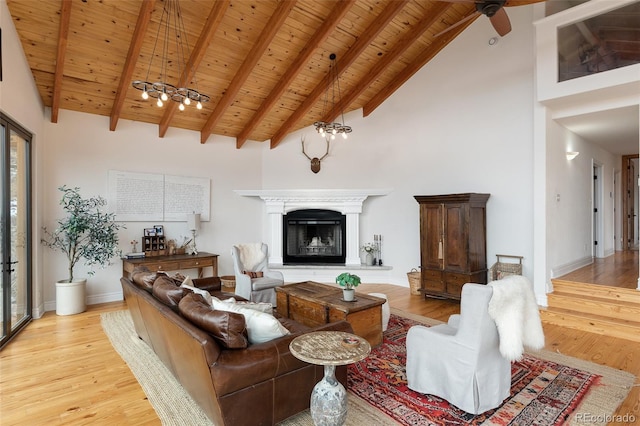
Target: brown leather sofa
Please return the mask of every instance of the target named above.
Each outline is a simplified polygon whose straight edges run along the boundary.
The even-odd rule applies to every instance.
[[[161,302],[153,290],[156,285],[122,277],[121,282],[125,299],[131,314],[138,336],[148,344],[215,425],[273,425],[309,408],[311,392],[316,383],[323,377],[323,367],[309,364],[296,359],[289,351],[289,344],[295,336],[314,330],[331,330],[353,332],[350,324],[344,321],[323,325],[313,329],[286,318],[277,319],[292,333],[264,343],[250,344],[245,349],[229,349],[216,337],[186,319],[177,308],[175,300]],[[192,280],[195,286],[206,289],[211,294],[222,299],[237,295],[222,292],[219,277]],[[186,295],[182,308],[204,302],[204,297],[192,294],[187,302]],[[347,366],[341,366],[336,369],[336,377],[346,388]],[[224,318],[232,323],[233,315],[243,316],[235,313]]]

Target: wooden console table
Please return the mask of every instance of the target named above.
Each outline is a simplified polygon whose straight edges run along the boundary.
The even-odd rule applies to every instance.
[[[203,277],[203,268],[212,267],[212,276],[218,276],[218,255],[204,252],[200,252],[195,255],[167,255],[130,259],[123,258],[123,276],[129,277],[136,266],[146,266],[153,271],[160,271],[164,272],[188,269],[198,269],[198,277]]]

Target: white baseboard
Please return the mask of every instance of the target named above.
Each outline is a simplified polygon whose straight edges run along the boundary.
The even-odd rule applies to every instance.
[[[119,292],[114,292],[95,295],[91,295],[87,296],[87,305],[89,305],[119,301],[123,301],[123,295],[122,291],[117,291]],[[56,300],[50,301],[44,303],[44,311],[56,311]]]
[[[593,263],[593,258],[590,256],[588,256],[583,258],[561,265],[552,268],[551,273],[551,278],[556,278]]]

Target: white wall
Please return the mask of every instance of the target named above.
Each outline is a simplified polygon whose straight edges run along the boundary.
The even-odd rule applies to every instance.
[[[489,265],[495,262],[495,253],[524,256],[524,273],[532,278],[532,171],[533,39],[532,9],[524,7],[508,10],[514,30],[492,47],[487,41],[496,34],[487,19],[479,19],[367,118],[361,118],[359,112],[347,114],[345,122],[354,128],[347,141],[338,138],[332,145],[330,155],[322,161],[322,170],[314,175],[309,169],[309,162],[301,152],[300,138],[304,135],[310,156],[324,153],[324,141],[309,128],[290,135],[274,150],[265,155],[263,188],[392,188],[391,194],[365,201],[360,230],[362,242],[373,241],[373,234],[384,235],[384,263],[393,267],[389,281],[408,286],[406,272],[419,265],[419,210],[414,195],[478,192],[491,193],[487,208],[488,256]]]
[[[614,189],[613,178],[613,171],[620,168],[621,156],[612,154],[572,133],[552,120],[548,123],[547,144],[548,186],[547,199],[549,219],[548,225],[547,252],[553,277],[563,275],[581,266],[591,263],[594,237],[591,231],[593,227],[593,162],[602,165],[602,221],[604,225],[599,243],[603,246],[603,253],[611,254],[615,251],[614,240],[612,193]],[[566,151],[577,151],[581,153],[573,161],[566,158]]]
[[[233,272],[229,250],[234,243],[254,240],[261,231],[261,208],[258,202],[238,196],[232,191],[238,187],[257,187],[261,185],[261,147],[257,144],[249,144],[241,150],[235,149],[235,141],[225,137],[215,136],[204,145],[200,144],[198,132],[171,128],[164,139],[158,138],[156,125],[120,120],[115,132],[108,131],[109,117],[60,110],[58,124],[46,122],[44,128],[47,138],[44,156],[48,159],[43,169],[47,179],[43,187],[43,202],[47,226],[55,226],[55,219],[63,214],[59,204],[60,193],[57,189],[60,185],[79,186],[83,196],[108,195],[108,170],[147,173],[159,173],[183,176],[211,178],[211,221],[202,223],[197,239],[198,250],[220,254],[219,265],[220,275]],[[119,279],[121,275],[121,262],[115,258],[114,264],[103,271],[99,269],[88,281],[88,303],[97,303],[121,298]],[[141,240],[144,228],[159,224],[164,225],[166,238],[178,238],[183,235],[190,235],[185,222],[125,222],[126,229],[120,232],[120,247],[124,252],[131,251],[130,240]],[[44,283],[46,300],[52,302],[55,298],[53,282],[66,276],[64,255],[46,250],[44,254],[43,268],[52,283]],[[76,275],[81,276],[87,270],[80,266]]]

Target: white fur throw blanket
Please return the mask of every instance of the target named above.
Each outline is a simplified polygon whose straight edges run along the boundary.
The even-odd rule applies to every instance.
[[[488,311],[490,316],[496,323],[500,339],[500,351],[503,356],[511,361],[521,360],[525,347],[536,350],[544,348],[544,335],[537,305],[531,282],[523,276],[513,275],[487,284],[493,287],[493,292]]]
[[[262,251],[262,243],[247,243],[245,244],[240,244],[236,246],[238,249],[240,257],[240,260],[245,270],[252,271],[258,264],[264,260],[265,255]]]

